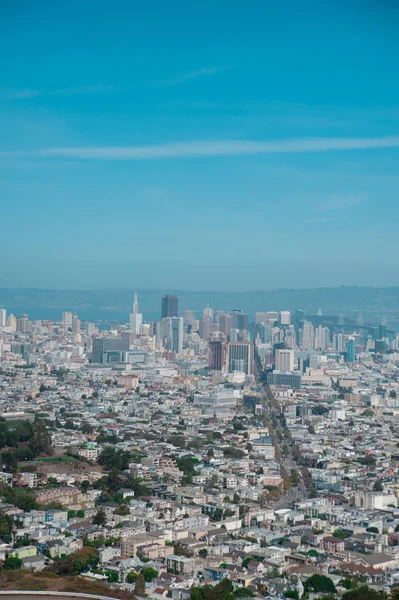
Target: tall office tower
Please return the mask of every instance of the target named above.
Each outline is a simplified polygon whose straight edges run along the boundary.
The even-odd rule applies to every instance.
[[[75,333],[80,333],[81,325],[80,319],[79,318],[77,314],[74,314],[72,320],[72,332]]]
[[[2,308],[0,310],[0,327],[5,327],[7,322],[7,314],[6,309]]]
[[[140,328],[142,324],[142,314],[138,312],[138,305],[137,294],[135,291],[133,306],[133,311],[130,315],[129,320],[129,327],[130,331],[136,334],[140,334]]]
[[[219,315],[219,330],[223,333],[224,333],[226,337],[228,336],[230,331],[233,327],[233,319],[232,315],[225,313]]]
[[[325,327],[325,337],[326,347],[331,346],[332,342],[331,333],[330,329],[327,327]]]
[[[238,329],[238,315],[242,314],[242,310],[240,309],[233,309],[231,312],[232,317],[233,321],[232,322],[232,326],[234,329]]]
[[[374,349],[375,346],[374,341],[374,340],[370,334],[367,338],[365,346],[365,350],[366,352]]]
[[[213,309],[209,307],[209,304],[207,307],[203,309],[203,316],[205,317],[209,317],[213,322],[213,317],[214,313]]]
[[[182,317],[172,317],[171,322],[171,351],[180,354],[183,352],[183,326],[184,326]]]
[[[172,333],[171,329],[172,325],[171,322],[171,318],[165,318],[157,324],[156,329],[156,336],[157,344],[162,346],[165,348],[170,349],[171,345],[171,341]]]
[[[279,371],[287,371],[291,372],[294,371],[295,361],[295,355],[294,350],[290,349],[277,349],[275,355],[275,369]]]
[[[65,328],[72,327],[72,321],[73,317],[72,312],[63,312],[62,315],[62,324],[64,327]]]
[[[24,314],[22,314],[17,317],[16,324],[16,331],[23,333],[26,333],[28,330],[29,321],[28,319],[28,315]]]
[[[314,348],[318,350],[324,350],[326,346],[325,338],[325,334],[324,327],[320,325],[315,329],[314,334],[315,338],[314,341]]]
[[[272,329],[268,324],[264,323],[263,322],[260,326],[260,334],[261,342],[265,344],[270,343],[272,340]]]
[[[338,352],[342,352],[343,350],[343,333],[333,334],[333,351]]]
[[[212,321],[210,317],[208,316],[204,316],[200,319],[199,328],[199,334],[202,339],[209,339],[212,329]]]
[[[151,329],[150,324],[146,323],[147,324],[142,324],[140,327],[140,332],[139,330],[140,335],[147,337],[149,337],[151,334]]]
[[[304,321],[302,331],[302,348],[305,349],[309,350],[314,348],[314,329],[312,323],[308,321]]]
[[[255,324],[266,323],[267,318],[266,316],[266,312],[256,312],[255,315]]]
[[[238,315],[238,329],[241,330],[248,330],[248,315],[244,313],[242,313]]]
[[[229,332],[228,337],[230,342],[238,342],[239,334],[239,330],[237,329],[231,329]]]
[[[186,333],[190,333],[196,329],[197,325],[195,311],[191,310],[186,310],[183,312],[184,332]]]
[[[87,322],[85,326],[85,332],[87,337],[90,337],[94,335],[96,331],[96,327],[94,323],[88,322]]]
[[[287,348],[294,348],[296,344],[296,338],[295,331],[292,325],[287,328],[285,333],[284,340],[285,343]]]
[[[211,333],[218,332],[220,331],[219,323],[214,321],[212,321],[211,324]]]
[[[9,331],[15,332],[17,327],[17,321],[14,315],[11,313],[8,318],[7,321],[7,327],[11,330]]]
[[[228,370],[233,372],[236,371],[243,372],[247,375],[251,375],[253,372],[253,344],[249,342],[229,342],[228,347],[228,357],[227,362],[228,366]]]
[[[305,311],[302,309],[296,309],[295,314],[295,325],[297,328],[301,327],[303,322],[305,319]]]
[[[214,314],[214,319],[216,323],[219,323],[220,321],[220,316],[222,316],[226,313],[222,310],[216,310]]]
[[[279,321],[281,325],[290,325],[291,323],[291,315],[290,311],[280,311],[279,317]]]
[[[194,310],[184,310],[183,313],[183,318],[185,325],[194,323],[196,320],[196,315]]]
[[[123,353],[129,350],[129,337],[118,337],[97,337],[93,338],[92,362],[97,363],[104,364],[116,362],[122,362],[123,358]]]
[[[208,358],[209,372],[220,372],[225,369],[226,355],[226,346],[223,334],[213,334],[209,340],[208,345]]]
[[[266,320],[269,324],[273,326],[276,321],[277,323],[278,319],[278,312],[274,311],[270,311],[266,312]]]
[[[355,341],[353,338],[349,338],[346,343],[346,358],[347,362],[354,362],[355,360]]]
[[[135,314],[138,314],[138,305],[137,292],[135,292],[134,297],[133,306],[133,310],[131,311]]]
[[[173,295],[165,295],[162,299],[162,318],[170,318],[178,316],[178,298]]]
[[[248,328],[248,315],[244,313],[241,309],[234,309],[232,312],[233,324],[233,328],[236,329],[243,330],[247,330]]]

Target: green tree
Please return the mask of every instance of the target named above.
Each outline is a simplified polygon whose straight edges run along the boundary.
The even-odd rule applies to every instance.
[[[83,480],[81,484],[81,489],[83,493],[86,493],[90,487],[90,481],[86,480]]]
[[[16,570],[21,568],[22,566],[22,560],[16,557],[8,556],[3,563],[3,569],[6,570]]]
[[[122,504],[114,510],[114,514],[122,516],[125,516],[130,514],[130,510],[129,507],[123,504]]]
[[[145,596],[145,579],[143,573],[139,572],[137,575],[135,583],[134,593],[139,596]]]
[[[284,592],[284,596],[287,598],[290,598],[295,600],[299,600],[299,594],[298,590],[288,590]]]
[[[291,480],[293,485],[295,486],[299,484],[300,480],[298,473],[299,472],[295,469],[292,469],[291,472]]]
[[[342,596],[342,600],[386,600],[386,594],[383,592],[378,592],[374,590],[368,588],[368,586],[361,586],[353,590],[348,591]]]
[[[376,458],[375,456],[371,454],[367,454],[364,459],[364,463],[368,466],[373,467],[376,465]]]
[[[98,458],[98,463],[102,466],[107,470],[114,468],[120,471],[127,469],[131,460],[131,456],[130,452],[119,449],[116,449],[112,447],[108,447],[103,450],[100,454]]]
[[[234,459],[237,458],[241,458],[246,455],[245,454],[242,450],[233,446],[229,446],[223,450],[223,455],[224,453],[225,458],[230,458]]]
[[[339,539],[344,540],[348,538],[349,536],[349,534],[340,529],[336,529],[333,533],[333,536]]]
[[[190,591],[190,600],[204,600],[204,596],[201,588],[199,587],[192,587]]]
[[[84,510],[81,509],[77,511],[76,516],[79,518],[84,518],[85,514]]]
[[[315,574],[306,581],[306,590],[312,590],[317,593],[336,593],[336,589],[334,584],[332,580],[328,577],[324,575]]]
[[[14,488],[7,486],[1,490],[1,494],[6,502],[13,505],[18,507],[27,512],[39,508],[35,497],[32,493],[26,490]]]
[[[208,554],[208,550],[205,548],[201,548],[198,553],[199,557],[203,558],[203,559],[207,558]]]
[[[98,562],[97,551],[95,547],[85,546],[84,548],[77,551],[64,558],[56,559],[51,566],[52,571],[60,575],[76,575],[88,569],[96,566]]]
[[[30,545],[32,542],[31,538],[27,535],[23,535],[25,536],[20,537],[15,541],[14,545],[14,549]]]
[[[45,422],[41,420],[35,420],[34,434],[33,439],[30,445],[32,449],[36,454],[36,455],[41,454],[52,455],[54,451],[52,445],[51,435],[49,431],[46,426]]]
[[[100,508],[96,514],[93,518],[93,523],[94,525],[103,526],[107,523],[107,519],[105,511],[103,508]]]
[[[141,571],[142,575],[143,575],[146,582],[151,582],[152,580],[158,576],[158,571],[152,567],[148,566],[150,567],[144,567]]]
[[[16,473],[18,466],[18,459],[17,455],[15,451],[6,451],[1,454],[1,459],[0,459],[4,466],[7,472],[14,473],[12,474]]]
[[[234,596],[237,598],[254,598],[255,596],[254,592],[251,590],[247,588],[243,587],[239,587],[234,590]]]
[[[10,534],[13,526],[13,519],[8,515],[3,514],[5,513],[0,512],[0,538],[3,542],[7,541],[11,538]]]
[[[129,572],[126,578],[127,583],[131,584],[135,583],[137,577],[137,573],[135,572]]]
[[[223,516],[223,509],[221,508],[216,508],[216,509],[211,517],[212,520],[215,521],[221,521],[221,520]]]

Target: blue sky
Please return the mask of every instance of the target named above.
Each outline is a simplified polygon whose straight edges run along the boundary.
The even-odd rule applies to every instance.
[[[397,235],[399,211],[399,11],[394,2],[298,2],[237,1],[192,2],[183,1],[121,2],[94,1],[58,3],[44,1],[3,4],[0,9],[2,32],[0,43],[0,180],[2,260],[0,264],[0,285],[69,288],[118,287],[240,290],[347,285],[399,285]]]

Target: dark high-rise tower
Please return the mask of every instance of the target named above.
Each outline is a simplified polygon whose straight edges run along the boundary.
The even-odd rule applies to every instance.
[[[173,295],[167,295],[162,298],[162,319],[170,317],[170,318],[178,316],[178,298]]]
[[[208,346],[208,363],[210,372],[219,372],[225,369],[226,353],[226,345],[224,340],[224,336],[219,333],[219,335],[215,333],[209,341]]]

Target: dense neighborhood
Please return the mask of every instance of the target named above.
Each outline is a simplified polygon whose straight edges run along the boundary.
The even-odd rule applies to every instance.
[[[62,321],[30,321],[26,315],[4,319],[0,331],[0,587],[7,589],[83,591],[122,598],[197,600],[345,598],[349,600],[399,597],[399,456],[398,337],[387,334],[376,340],[360,330],[349,334],[299,318],[293,325],[288,311],[256,314],[252,334],[245,314],[216,314],[208,307],[197,323],[195,315],[166,316],[157,324],[143,324],[136,298],[129,324],[102,329],[65,312]],[[171,298],[164,311],[175,311]]]

